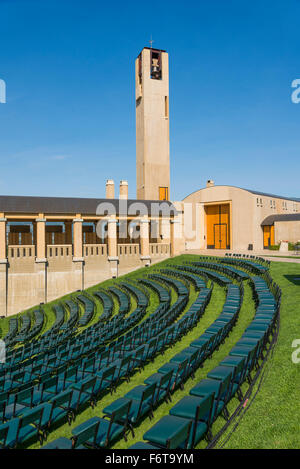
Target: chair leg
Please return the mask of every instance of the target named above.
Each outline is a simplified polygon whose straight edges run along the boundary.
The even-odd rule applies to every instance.
[[[243,398],[243,394],[240,388],[238,388],[237,391],[237,395],[240,402],[242,402]]]

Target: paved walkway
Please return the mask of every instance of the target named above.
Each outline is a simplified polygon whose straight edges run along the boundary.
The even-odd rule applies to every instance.
[[[265,250],[257,251],[241,251],[221,250],[209,249],[207,250],[187,250],[181,253],[184,254],[192,254],[212,256],[217,256],[224,257],[226,253],[244,254],[258,256],[270,261],[283,262],[300,263],[300,258],[293,258],[293,254],[289,254],[288,257],[278,257],[280,256],[284,256],[285,254],[281,252],[275,252],[271,254],[267,255]]]

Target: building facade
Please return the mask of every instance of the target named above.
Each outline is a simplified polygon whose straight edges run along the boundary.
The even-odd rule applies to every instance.
[[[0,196],[0,315],[10,315],[32,306],[49,301],[73,291],[80,290],[112,277],[117,277],[132,270],[178,254],[181,248],[176,241],[175,236],[177,213],[175,207],[169,202],[164,202],[164,207],[160,207],[158,201],[148,201],[126,200],[127,183],[120,182],[120,198],[90,199],[46,197],[26,197]],[[112,181],[108,181],[107,192],[111,191]]]
[[[182,206],[185,213],[184,224],[191,226],[185,228],[185,243],[186,249],[209,249],[254,250],[258,251],[287,240],[294,243],[300,240],[299,220],[300,216],[300,200],[296,198],[285,198],[280,196],[229,186],[215,186],[212,181],[208,181],[207,187],[199,190],[184,198]]]

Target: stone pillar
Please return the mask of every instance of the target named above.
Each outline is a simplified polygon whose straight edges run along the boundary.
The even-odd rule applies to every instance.
[[[35,268],[35,272],[37,276],[37,289],[36,294],[38,303],[47,303],[47,266],[46,249],[45,230],[45,226],[46,220],[43,216],[43,214],[39,214],[39,218],[36,219],[36,251]]]
[[[118,267],[119,261],[117,247],[117,219],[113,215],[108,221],[108,228],[107,232],[108,238],[108,259],[110,266],[110,268],[111,276],[117,278],[118,276]]]
[[[82,227],[83,219],[79,218],[75,218],[73,221],[73,260],[79,259],[83,260],[83,251],[82,232]]]
[[[168,218],[162,217],[160,221],[160,234],[159,238],[160,238],[159,242],[164,243],[170,243],[170,221]]]
[[[176,218],[170,220],[171,226],[171,257],[173,257],[179,255],[183,249],[183,245],[184,239],[183,241],[182,225],[180,217],[174,217]]]
[[[46,220],[40,213],[40,217],[36,219],[36,260],[46,260],[46,251],[45,230],[45,226]]]
[[[149,220],[147,216],[144,216],[140,221],[140,254],[141,254],[140,258],[144,266],[149,266],[151,263],[150,251],[149,242]]]
[[[7,259],[6,233],[6,218],[1,213],[0,224],[0,315],[7,315],[7,270],[8,266]]]
[[[84,289],[84,263],[83,250],[82,231],[82,227],[83,219],[79,217],[73,219],[73,262],[74,284],[74,290],[80,290]]]

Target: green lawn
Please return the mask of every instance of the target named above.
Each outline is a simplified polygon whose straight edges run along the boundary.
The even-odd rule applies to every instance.
[[[230,448],[272,448],[291,449],[300,448],[300,409],[299,404],[300,382],[300,365],[292,362],[291,355],[294,350],[291,345],[294,339],[300,339],[300,282],[294,281],[294,277],[300,277],[300,264],[292,263],[272,262],[270,271],[273,278],[282,290],[282,301],[279,337],[273,357],[267,362],[267,374],[262,386],[253,403],[245,415],[237,429],[233,434],[225,447]]]
[[[226,443],[225,448],[300,448],[299,421],[300,413],[297,397],[300,389],[300,365],[292,364],[291,355],[293,351],[291,345],[293,340],[300,337],[300,283],[294,277],[300,277],[300,264],[278,262],[271,262],[270,272],[273,278],[282,288],[282,300],[280,334],[273,357],[269,358],[265,368],[266,372],[262,387],[237,428]],[[225,289],[215,284],[210,302],[197,326],[171,348],[162,355],[158,355],[152,362],[147,364],[143,372],[134,374],[129,383],[123,383],[117,387],[117,392],[112,395],[108,394],[101,399],[95,409],[88,407],[79,414],[71,427],[66,424],[51,431],[47,441],[49,442],[61,436],[71,437],[71,429],[93,416],[101,416],[103,408],[113,401],[122,396],[137,385],[142,384],[145,378],[156,372],[158,368],[202,334],[207,327],[220,315],[225,298]],[[136,442],[141,441],[145,432],[164,415],[168,413],[171,407],[183,397],[188,394],[190,389],[225,357],[254,317],[255,309],[249,282],[244,282],[245,293],[242,307],[236,325],[223,345],[213,355],[196,374],[195,379],[189,379],[185,384],[184,390],[177,390],[172,396],[172,403],[164,403],[157,408],[151,421],[147,417],[135,430],[135,439],[130,435],[127,443],[122,439],[113,446],[117,449],[127,448]],[[125,280],[134,280],[144,275],[173,263],[177,264],[187,260],[195,260],[199,257],[190,255],[167,260],[149,268],[140,269],[117,280],[109,280],[101,284],[101,289]],[[158,295],[150,290],[150,304],[146,315],[154,311],[158,305]],[[55,319],[51,309],[53,302],[45,307],[48,318],[48,328]],[[220,416],[213,426],[214,435],[222,428],[225,422]],[[190,298],[186,311],[198,294],[190,284]],[[229,411],[233,413],[239,402],[235,397],[229,404]],[[93,323],[101,313],[101,306],[99,302]],[[100,286],[95,286],[87,290],[90,294]],[[172,289],[172,302],[176,301],[176,293]],[[204,448],[207,442],[203,441],[197,447]],[[39,444],[35,443],[29,448],[38,448]],[[132,300],[131,311],[137,306]],[[243,391],[247,391],[248,385],[244,384]],[[1,320],[0,327],[4,329]]]

